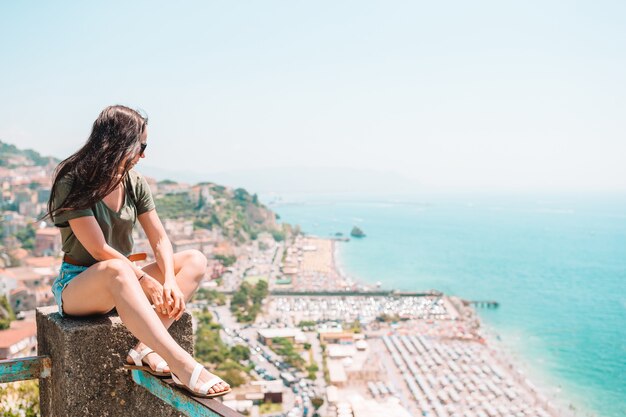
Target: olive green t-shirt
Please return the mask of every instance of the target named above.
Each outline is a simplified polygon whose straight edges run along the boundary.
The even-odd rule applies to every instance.
[[[131,253],[134,243],[132,236],[132,231],[138,216],[155,208],[150,189],[144,177],[132,169],[124,179],[125,190],[124,201],[119,211],[115,212],[102,201],[97,202],[90,209],[65,211],[53,216],[54,224],[60,228],[62,240],[62,250],[81,265],[91,265],[97,262],[84,247],[73,233],[68,221],[79,217],[94,216],[102,231],[107,244],[127,257]],[[72,177],[64,177],[59,180],[53,203],[54,209],[62,203],[72,188],[73,182]]]

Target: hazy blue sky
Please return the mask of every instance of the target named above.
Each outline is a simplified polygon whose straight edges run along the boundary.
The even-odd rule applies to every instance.
[[[626,1],[464,1],[359,1],[141,2],[1,2],[0,7],[0,139],[65,158],[83,143],[95,118],[104,106],[118,103],[144,108],[150,117],[150,139],[145,165],[173,170],[188,170],[206,173],[288,167],[343,167],[386,171],[414,180],[425,188],[547,189],[626,190]]]

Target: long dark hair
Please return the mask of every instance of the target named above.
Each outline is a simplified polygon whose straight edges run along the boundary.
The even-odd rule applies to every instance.
[[[132,167],[132,159],[139,151],[141,136],[147,126],[148,118],[137,111],[120,105],[106,107],[94,122],[90,136],[84,146],[57,166],[47,208],[47,215],[52,219],[54,215],[64,211],[88,209],[109,194],[117,187]],[[60,180],[69,176],[73,181],[70,192],[61,204],[55,206],[54,202]]]

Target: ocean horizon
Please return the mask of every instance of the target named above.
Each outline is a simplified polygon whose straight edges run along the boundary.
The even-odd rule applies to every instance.
[[[370,284],[380,281],[383,288],[413,291],[434,289],[469,300],[495,300],[501,304],[497,309],[477,308],[478,312],[494,344],[509,355],[514,364],[522,369],[550,400],[582,416],[591,415],[613,417],[626,415],[626,288],[626,195],[597,194],[592,195],[483,196],[358,196],[312,195],[286,196],[272,200],[271,205],[284,222],[300,225],[305,233],[330,238],[340,233],[348,237],[352,226],[359,226],[366,234],[366,238],[337,243],[337,262],[345,274],[357,281]]]

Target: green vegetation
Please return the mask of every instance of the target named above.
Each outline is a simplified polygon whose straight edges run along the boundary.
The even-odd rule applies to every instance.
[[[220,186],[213,185],[210,189],[212,196],[215,201],[215,205],[205,209],[204,217],[211,217],[211,224],[221,227],[226,236],[237,242],[242,243],[251,240],[255,240],[261,232],[271,232],[279,227],[275,222],[275,217],[273,213],[260,203],[257,194],[251,194],[243,188],[238,188],[232,191]]]
[[[278,403],[266,402],[259,405],[259,412],[261,415],[266,414],[277,414],[282,412],[282,405]]]
[[[218,255],[214,255],[214,259],[215,259],[221,262],[225,267],[229,267],[233,265],[237,260],[237,257],[234,255],[226,255],[216,254]]]
[[[298,323],[298,327],[303,328],[305,327],[310,328],[315,328],[317,325],[316,321],[304,320]]]
[[[215,290],[203,288],[199,288],[194,297],[197,300],[206,300],[210,303],[220,306],[225,304],[225,295]]]
[[[358,238],[362,238],[366,236],[363,230],[356,226],[354,226],[351,231],[350,235],[353,237]]]
[[[278,238],[284,238],[284,233],[281,226],[275,223],[275,214],[261,204],[256,194],[251,194],[243,188],[231,190],[221,186],[209,183],[198,184],[206,188],[211,197],[210,205],[206,194],[201,193],[197,200],[191,198],[186,194],[180,194],[168,195],[157,198],[156,202],[161,218],[184,218],[193,220],[194,229],[204,229],[211,230],[216,227],[220,228],[225,236],[236,243],[243,244],[251,240],[257,239],[258,235],[263,232],[277,233]],[[163,181],[158,184],[172,184],[172,181]]]
[[[319,397],[315,397],[311,399],[311,402],[315,410],[318,410],[324,402],[324,399]]]
[[[30,149],[20,150],[14,145],[0,141],[0,166],[5,167],[12,168],[16,167],[9,163],[10,158],[14,156],[22,156],[32,161],[37,166],[44,166],[51,162],[58,163],[60,161],[52,157],[43,157],[37,152]]]
[[[21,243],[22,248],[29,250],[33,250],[35,245],[35,235],[36,231],[32,224],[28,224],[26,227],[18,231],[15,236]]]
[[[36,417],[40,414],[39,391],[38,380],[29,380],[0,385],[0,416],[5,417]],[[10,402],[13,406],[9,407]]]
[[[201,313],[197,314],[198,324],[195,347],[196,359],[213,368],[212,372],[224,379],[229,384],[234,387],[241,385],[247,382],[247,368],[241,362],[248,360],[250,355],[249,350],[246,346],[236,345],[229,349],[223,342],[220,337],[219,333],[221,326],[213,321],[211,313],[205,310]]]
[[[285,235],[284,231],[280,230],[272,230],[271,233],[273,237],[276,242],[281,242],[285,240]]]
[[[315,362],[314,357],[313,350],[309,350],[309,365],[305,368],[308,373],[308,378],[314,381],[315,380],[317,375],[316,374],[319,370],[319,365]]]
[[[305,362],[289,339],[280,337],[272,339],[272,345],[271,347],[273,351],[282,356],[284,361],[291,366],[292,366],[301,370],[304,368]]]
[[[260,281],[268,281],[268,277],[265,275],[250,275],[252,276],[247,276],[244,278],[244,282],[254,286],[255,285]]]
[[[326,346],[325,344],[321,344],[322,351],[323,357],[322,362],[322,366],[323,376],[326,383],[328,386],[330,383],[330,377],[328,367],[327,367],[325,354],[326,350]]]
[[[353,333],[362,333],[361,324],[358,320],[355,320],[351,323],[345,323],[344,325],[344,329]]]
[[[319,366],[313,361],[306,369],[308,373],[308,378],[312,380],[315,380],[316,378],[316,374],[319,370]]]
[[[254,287],[244,281],[238,291],[234,293],[231,302],[230,308],[237,318],[238,322],[245,322],[250,323],[254,321],[261,308],[261,304],[264,298],[266,298],[268,294],[268,283],[260,279]]]
[[[197,218],[193,220],[193,222],[194,230],[201,229],[203,229],[212,230],[213,226],[217,223],[212,217],[203,217],[201,218]]]
[[[159,215],[162,219],[171,218],[169,219],[185,218],[185,219],[194,217],[195,210],[195,205],[190,200],[186,194],[168,194],[156,198],[155,202]]]
[[[7,298],[5,295],[0,297],[0,330],[4,330],[10,328],[11,321],[15,320],[15,315]]]
[[[231,348],[231,355],[232,359],[238,362],[242,361],[246,361],[250,359],[250,351],[248,347],[243,345],[236,345]]]

